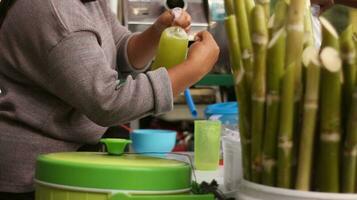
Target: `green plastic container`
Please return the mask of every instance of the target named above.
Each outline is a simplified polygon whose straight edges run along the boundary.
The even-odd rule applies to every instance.
[[[130,141],[120,140],[107,140],[102,142],[107,143],[108,149],[116,151],[111,153],[83,152],[55,153],[46,155],[41,155],[37,160],[35,179],[36,185],[36,200],[142,200],[166,199],[179,200],[191,199],[202,200],[213,200],[213,195],[194,195],[190,193],[191,183],[191,170],[190,165],[179,161],[129,154],[123,154],[121,149]],[[117,146],[123,146],[118,148],[113,148],[112,145]]]

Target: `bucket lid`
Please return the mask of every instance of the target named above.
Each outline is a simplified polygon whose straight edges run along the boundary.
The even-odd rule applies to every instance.
[[[207,107],[205,111],[206,115],[223,114],[238,114],[238,106],[237,102],[228,102],[224,103],[220,103],[211,105]]]
[[[88,188],[99,189],[118,190],[163,191],[180,190],[190,188],[191,184],[191,168],[189,164],[183,162],[153,157],[143,156],[132,154],[126,154],[116,155],[104,153],[90,152],[71,152],[67,153],[56,153],[39,156],[37,160],[36,172],[35,176],[36,180],[48,183],[68,186]]]

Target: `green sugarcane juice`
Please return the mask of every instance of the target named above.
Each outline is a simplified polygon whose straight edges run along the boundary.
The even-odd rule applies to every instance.
[[[179,27],[172,27],[165,29],[161,36],[158,49],[156,55],[155,61],[152,65],[152,69],[156,69],[161,67],[170,68],[181,63],[186,59],[188,48],[188,40],[189,42],[188,36],[184,29],[183,29]]]

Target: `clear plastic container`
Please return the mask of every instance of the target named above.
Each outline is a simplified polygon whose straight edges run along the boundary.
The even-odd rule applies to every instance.
[[[224,163],[224,186],[226,190],[226,191],[230,192],[237,191],[239,185],[242,180],[242,171],[241,146],[240,141],[238,137],[230,136],[226,136],[222,138],[223,151]]]

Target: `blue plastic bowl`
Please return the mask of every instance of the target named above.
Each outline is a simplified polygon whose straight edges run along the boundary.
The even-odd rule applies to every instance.
[[[132,146],[135,153],[152,154],[159,153],[157,154],[167,153],[171,152],[175,146],[176,140],[176,134],[178,134],[174,131],[166,130],[143,129],[142,129],[137,129],[139,130],[135,130],[130,134],[132,142]]]

